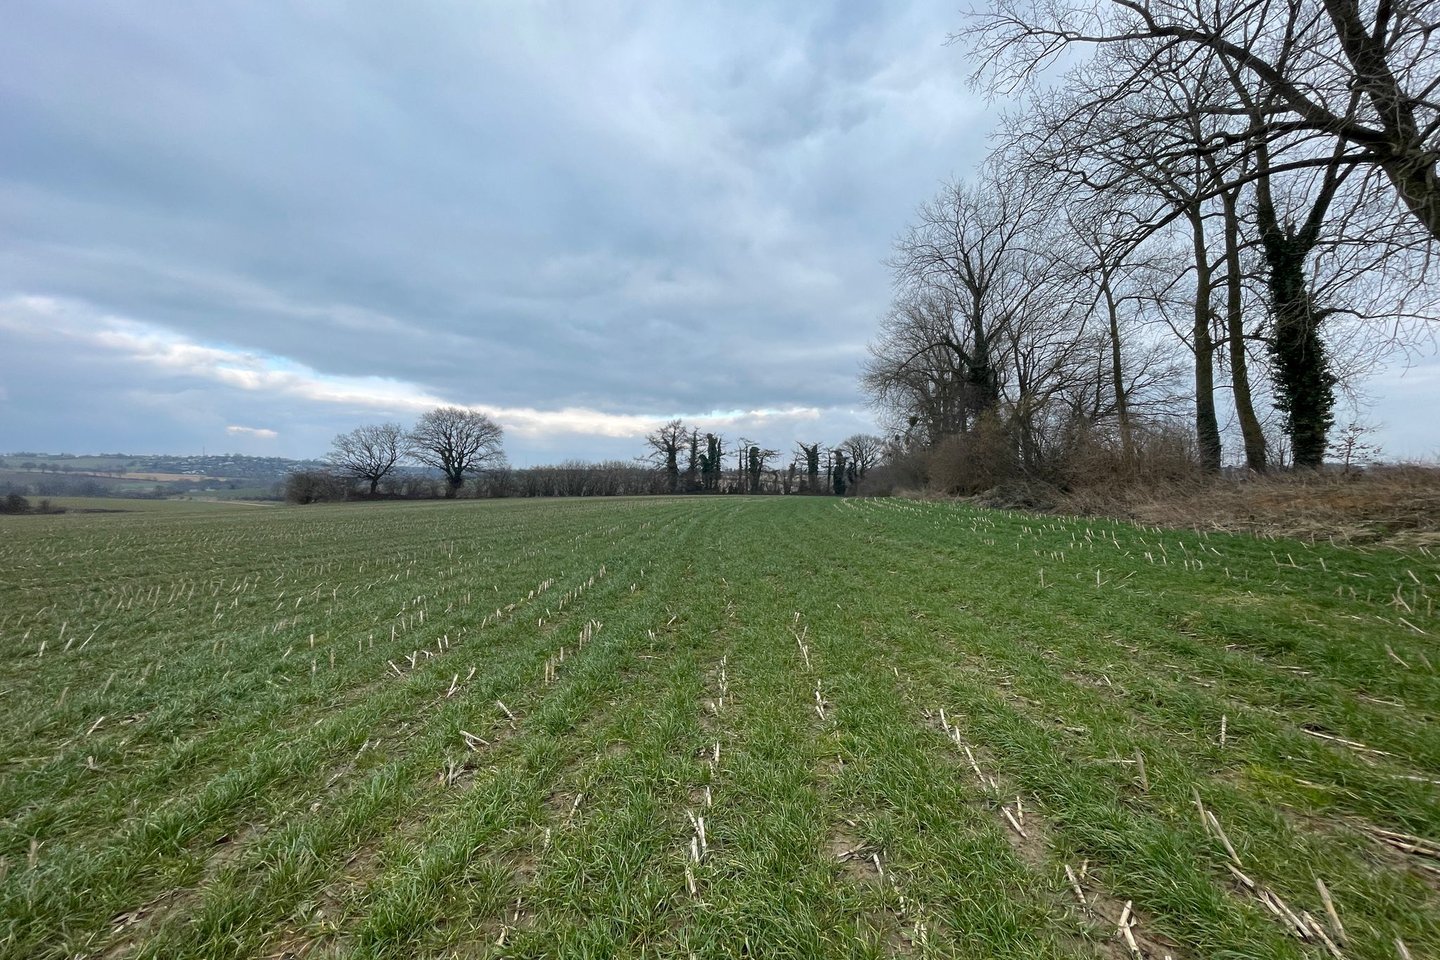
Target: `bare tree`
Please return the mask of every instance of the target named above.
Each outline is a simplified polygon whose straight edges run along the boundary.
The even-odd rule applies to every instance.
[[[1035,102],[1036,130],[1027,131],[1016,146],[1039,171],[1055,180],[1056,200],[1117,211],[1121,229],[1097,253],[1101,262],[1135,262],[1143,245],[1167,260],[1182,241],[1187,253],[1169,279],[1153,277],[1150,295],[1159,314],[1193,356],[1194,422],[1202,468],[1215,473],[1221,466],[1220,418],[1216,406],[1215,366],[1220,345],[1216,301],[1227,279],[1223,255],[1217,251],[1217,212],[1208,202],[1225,182],[1224,175],[1233,157],[1200,149],[1233,122],[1219,105],[1230,89],[1227,79],[1204,62],[1196,64],[1131,43],[1110,45],[1084,69],[1072,72],[1061,94]],[[1248,405],[1248,389],[1236,391],[1240,407]],[[1243,377],[1249,372],[1243,361],[1234,368]],[[1101,283],[1107,287],[1112,277],[1102,268]],[[1128,421],[1128,398],[1121,400]]]
[[[992,164],[973,184],[946,186],[938,197],[920,208],[918,223],[900,239],[893,260],[900,295],[875,342],[862,384],[875,402],[910,443],[959,449],[965,444],[945,442],[985,430],[994,452],[1011,443],[1023,470],[1038,470],[1063,423],[1077,411],[1093,407],[1101,341],[1090,328],[1084,290],[1067,276],[1070,269],[1061,251],[1067,238],[1048,205],[1010,174]]]
[[[746,446],[748,482],[748,492],[752,494],[758,494],[762,492],[761,485],[761,478],[768,462],[778,455],[779,451],[772,449],[764,448],[752,443]]]
[[[295,504],[307,504],[344,499],[346,491],[345,478],[323,469],[293,471],[286,476],[283,486],[284,495],[287,502]]]
[[[397,423],[383,423],[363,426],[334,438],[328,461],[342,476],[368,482],[370,496],[376,495],[379,483],[394,470],[403,452],[405,439],[403,428]]]
[[[820,493],[819,466],[821,444],[818,442],[808,445],[802,442],[797,442],[798,449],[795,455],[797,461],[803,460],[805,467],[805,473],[800,485],[800,492],[813,494]]]
[[[885,449],[885,442],[883,438],[872,434],[858,433],[846,439],[840,446],[848,454],[850,462],[853,466],[857,480],[863,480],[868,470],[877,465]]]
[[[1342,468],[1342,474],[1347,475],[1369,463],[1374,462],[1381,452],[1380,446],[1370,438],[1377,432],[1378,427],[1351,420],[1332,441],[1331,451]]]
[[[870,355],[862,374],[862,387],[881,412],[899,418],[892,425],[895,431],[917,442],[933,443],[946,436],[963,432],[969,425],[973,408],[970,355],[963,346],[957,350],[956,309],[953,297],[944,289],[904,289],[882,322],[879,333],[869,346]],[[803,443],[801,456],[808,458]]]
[[[1440,0],[1399,4],[1386,0],[1224,0],[1209,5],[1175,0],[1001,0],[972,18],[970,42],[982,65],[976,76],[988,75],[998,88],[1008,90],[1031,79],[1072,46],[1142,44],[1149,53],[1210,54],[1222,61],[1242,82],[1276,104],[1277,110],[1261,130],[1248,129],[1213,143],[1218,147],[1298,134],[1332,141],[1348,162],[1379,171],[1414,219],[1433,239],[1440,239],[1440,149],[1440,57],[1434,24]],[[1138,58],[1132,80],[1143,84],[1146,58]],[[1328,160],[1311,157],[1295,161],[1302,166],[1323,166]]]
[[[484,414],[459,407],[439,407],[423,415],[408,436],[407,451],[415,459],[442,472],[447,482],[446,498],[455,498],[467,475],[480,467],[503,462],[504,456],[501,446],[503,432],[501,427]]]
[[[983,416],[999,402],[1001,391],[997,340],[1017,315],[1027,310],[1036,289],[1017,267],[1026,232],[1039,211],[1033,199],[1022,191],[1007,188],[998,178],[983,177],[974,184],[952,183],[919,208],[916,224],[899,241],[891,261],[899,283],[918,293],[930,316],[931,333],[940,335],[937,345],[952,352],[963,375],[963,421]]]
[[[658,427],[646,436],[645,440],[651,451],[646,458],[657,465],[664,475],[667,493],[677,493],[680,488],[679,454],[688,441],[690,436],[680,419],[674,419]]]

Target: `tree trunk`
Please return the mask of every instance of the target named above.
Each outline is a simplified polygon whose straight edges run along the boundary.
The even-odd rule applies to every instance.
[[[1203,214],[1197,205],[1191,205],[1186,211],[1191,223],[1196,265],[1196,283],[1193,334],[1196,394],[1195,421],[1201,469],[1207,473],[1219,473],[1221,465],[1221,444],[1214,398],[1214,346],[1210,331],[1211,316],[1210,301],[1213,285],[1213,271],[1209,261],[1204,232]]]
[[[698,431],[692,430],[689,436],[689,451],[685,475],[685,488],[687,492],[692,492],[698,489],[698,483],[700,455],[698,449]]]
[[[1329,428],[1333,425],[1334,389],[1336,379],[1329,371],[1328,359],[1318,330],[1325,313],[1316,309],[1305,286],[1304,254],[1283,229],[1263,230],[1269,275],[1267,279],[1273,312],[1270,346],[1277,389],[1276,406],[1285,414],[1295,467],[1315,469],[1323,464]]]
[[[1334,389],[1337,379],[1332,375],[1318,327],[1326,315],[1312,301],[1306,283],[1305,258],[1318,240],[1320,222],[1336,182],[1331,171],[1304,228],[1280,224],[1266,179],[1257,180],[1257,219],[1266,261],[1272,324],[1268,343],[1276,387],[1276,407],[1285,415],[1285,428],[1291,442],[1294,466],[1313,469],[1322,466],[1327,443],[1327,432],[1333,423]],[[1269,162],[1262,152],[1262,162]]]
[[[1134,463],[1133,438],[1128,395],[1124,384],[1118,308],[1110,286],[1108,271],[1102,278],[1101,287],[1106,303],[1109,321],[1111,374],[1122,449],[1122,459],[1128,470]]]
[[[1227,336],[1233,393],[1249,469],[1257,473],[1265,473],[1268,467],[1267,445],[1260,422],[1255,412],[1249,378],[1243,310],[1243,279],[1241,269],[1241,242],[1236,191],[1227,191],[1222,195],[1225,217],[1226,269],[1227,306],[1226,311]]]
[[[973,348],[967,373],[974,413],[977,420],[996,407],[999,400],[998,376],[991,362],[989,342],[983,323],[983,316],[977,307],[977,318],[974,329]]]

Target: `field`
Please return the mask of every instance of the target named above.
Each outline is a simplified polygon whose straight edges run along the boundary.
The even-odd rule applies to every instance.
[[[1325,957],[1440,957],[1440,618],[1440,564],[1424,550],[1367,549],[990,512],[945,503],[730,497],[610,501],[412,503],[264,509],[233,507],[0,519],[0,957],[119,957]]]

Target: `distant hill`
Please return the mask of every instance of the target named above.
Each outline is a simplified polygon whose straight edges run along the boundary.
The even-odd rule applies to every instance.
[[[45,496],[77,495],[84,496],[157,497],[199,494],[209,496],[256,498],[276,497],[286,475],[295,470],[322,467],[321,461],[225,454],[208,455],[112,454],[77,455],[22,451],[0,454],[0,493]]]

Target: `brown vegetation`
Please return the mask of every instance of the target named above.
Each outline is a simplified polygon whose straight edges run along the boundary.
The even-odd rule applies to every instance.
[[[1054,487],[1014,486],[997,488],[975,497],[988,505],[1048,510],[1060,513],[1117,517],[1160,526],[1224,530],[1353,544],[1376,543],[1416,546],[1440,545],[1440,468],[1413,465],[1373,467],[1348,473],[1300,471],[1259,477],[1246,475],[1145,484],[1093,484],[1062,491]]]

